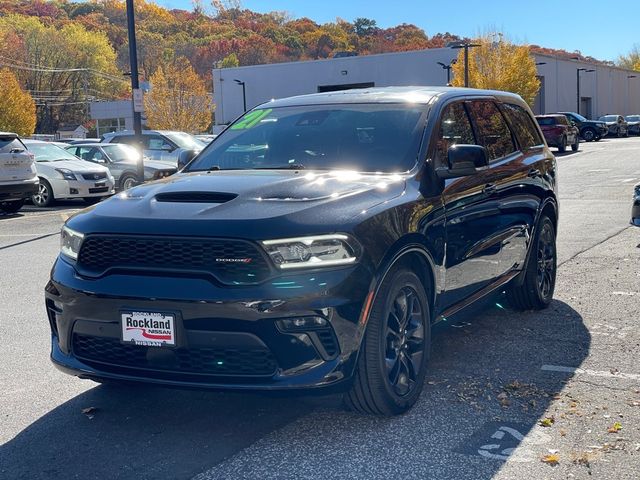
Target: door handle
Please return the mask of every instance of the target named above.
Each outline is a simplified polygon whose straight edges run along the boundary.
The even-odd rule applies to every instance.
[[[489,183],[484,186],[483,190],[482,190],[485,195],[492,195],[496,193],[497,191],[497,187],[495,183]]]
[[[539,169],[532,169],[528,172],[527,176],[533,178],[540,177],[541,175],[541,173]]]

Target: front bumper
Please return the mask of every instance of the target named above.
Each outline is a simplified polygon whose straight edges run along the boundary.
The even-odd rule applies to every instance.
[[[359,321],[371,279],[370,271],[361,264],[347,268],[291,274],[254,286],[231,287],[216,285],[210,279],[114,274],[91,280],[81,277],[66,260],[58,259],[52,271],[52,277],[45,290],[47,311],[52,333],[51,359],[59,369],[82,378],[126,380],[189,388],[250,390],[341,389],[348,386],[356,361],[363,329]],[[120,338],[120,321],[121,311],[168,311],[176,316],[176,348],[144,347],[121,343]],[[284,331],[278,320],[312,316],[326,318],[329,327],[317,330]]]
[[[98,180],[71,180],[57,179],[51,182],[55,198],[60,199],[76,198],[95,197],[102,197],[111,195],[115,193],[114,186],[114,180],[112,176]]]
[[[29,198],[38,191],[39,179],[36,177],[32,179],[18,183],[6,184],[0,184],[0,201],[6,201],[27,199]]]

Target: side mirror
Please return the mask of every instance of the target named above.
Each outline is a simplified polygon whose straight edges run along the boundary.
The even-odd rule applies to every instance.
[[[437,175],[443,179],[460,177],[473,175],[487,168],[488,168],[488,154],[486,148],[478,145],[468,145],[462,144],[450,147],[447,152],[448,168],[440,168],[436,170]]]
[[[179,153],[178,158],[177,164],[178,170],[180,170],[186,166],[196,155],[196,151],[192,150],[184,150]]]

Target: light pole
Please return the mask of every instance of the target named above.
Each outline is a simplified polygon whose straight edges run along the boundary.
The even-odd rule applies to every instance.
[[[135,31],[134,9],[133,0],[126,0],[127,22],[128,30],[129,50],[131,74],[131,78],[132,96],[139,90],[138,66],[137,57],[137,49]],[[132,98],[133,118],[135,142],[140,148],[140,156],[137,165],[137,179],[140,184],[144,182],[144,174],[143,153],[142,138],[141,113],[137,112]]]
[[[457,63],[457,59],[452,59],[448,65],[442,62],[437,62],[437,64],[441,66],[447,73],[447,86],[451,85],[450,84],[450,80],[451,72],[453,65]]]
[[[580,114],[580,99],[581,101],[580,92],[580,72],[584,71],[586,73],[594,72],[596,70],[592,69],[582,68],[577,68],[576,74],[577,86],[577,113]]]
[[[637,75],[627,75],[627,108],[633,108],[631,104],[631,102],[630,81],[629,80],[633,78],[637,78]]]
[[[234,82],[241,86],[242,86],[243,102],[243,112],[246,112],[247,110],[246,99],[246,86],[244,81],[241,81],[237,79],[234,79]]]
[[[475,44],[467,42],[459,42],[454,44],[450,45],[451,48],[456,49],[464,49],[464,86],[469,88],[469,61],[468,57],[469,49],[475,47],[482,46],[479,44]]]

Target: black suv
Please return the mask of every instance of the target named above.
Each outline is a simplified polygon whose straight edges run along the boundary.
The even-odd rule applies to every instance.
[[[496,289],[504,289],[516,309],[542,309],[550,304],[555,285],[557,204],[555,162],[529,109],[519,96],[502,92],[450,88],[404,87],[317,94],[273,101],[259,106],[236,121],[176,175],[122,193],[70,218],[61,231],[61,251],[46,289],[46,306],[52,331],[52,361],[63,371],[94,380],[137,381],[176,386],[244,390],[345,390],[347,403],[358,411],[388,415],[401,413],[413,405],[422,389],[430,353],[431,326]]]
[[[581,137],[586,141],[599,141],[609,133],[608,127],[606,123],[602,121],[597,121],[589,120],[580,114],[572,112],[558,112],[564,115],[571,121],[573,125],[579,128]]]

